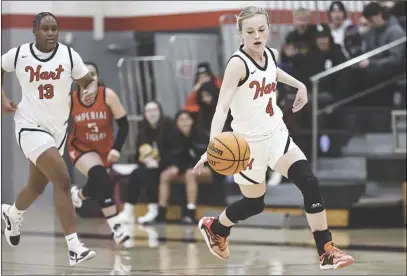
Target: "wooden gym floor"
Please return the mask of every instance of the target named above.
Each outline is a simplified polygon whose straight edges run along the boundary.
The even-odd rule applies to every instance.
[[[221,261],[210,254],[196,226],[184,226],[172,224],[143,227],[136,225],[127,227],[134,234],[134,238],[121,247],[116,247],[110,239],[108,227],[102,219],[88,219],[78,218],[78,229],[83,241],[97,253],[96,258],[72,268],[68,264],[67,251],[64,238],[54,214],[52,207],[42,208],[33,206],[25,215],[22,230],[21,244],[13,249],[7,245],[2,234],[2,245],[1,268],[3,275],[24,274],[36,274],[49,275],[53,274],[106,275],[151,275],[155,274],[176,275],[211,275],[243,275],[247,274],[268,275],[298,274],[305,275],[363,275],[367,274],[378,275],[406,275],[406,229],[385,229],[333,230],[334,241],[354,256],[356,263],[352,266],[341,270],[331,271],[320,271],[311,233],[305,229],[266,229],[235,227],[232,232],[230,245],[231,257],[228,261]]]

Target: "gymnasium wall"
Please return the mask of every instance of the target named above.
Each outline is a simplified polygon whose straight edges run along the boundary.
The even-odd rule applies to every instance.
[[[168,55],[181,58],[183,53],[188,53],[188,58],[195,61],[210,60],[216,73],[220,73],[222,69],[221,62],[217,62],[216,54],[210,55],[220,51],[216,39],[210,41],[210,48],[203,44],[192,52],[187,50],[175,53],[171,51],[180,47],[184,44],[178,40],[175,44],[171,44],[168,33],[180,33],[186,30],[196,35],[202,29],[210,30],[212,34],[219,34],[219,17],[224,14],[237,14],[241,8],[247,5],[246,1],[184,1],[174,1],[170,2],[158,1],[39,1],[32,2],[22,1],[2,1],[2,54],[12,48],[32,40],[32,21],[36,13],[44,11],[51,11],[58,17],[61,27],[60,39],[62,43],[69,41],[74,49],[79,52],[84,60],[94,61],[99,67],[101,76],[109,86],[116,90],[120,88],[118,76],[116,70],[119,58],[128,54],[136,55],[136,48],[134,37],[135,33],[153,33],[157,45],[156,54]],[[27,180],[28,174],[28,163],[20,150],[15,138],[12,115],[2,116],[2,200],[9,201],[15,198],[16,194]],[[282,24],[289,27],[292,22],[291,10],[302,6],[315,10],[317,5],[319,10],[326,10],[330,2],[320,1],[253,1],[249,4],[262,6],[271,10],[271,19],[274,24]],[[18,102],[21,96],[19,84],[13,74],[7,74],[5,85],[6,92],[14,101]],[[175,106],[177,101],[170,93],[163,81],[158,88],[162,92],[160,100]],[[351,16],[356,18],[363,7],[362,1],[355,1],[345,3],[351,12]],[[186,95],[192,79],[181,80],[173,85],[182,95]],[[85,179],[73,170],[74,181],[79,183]],[[188,45],[194,45],[200,40],[196,38]],[[52,196],[44,196],[43,200],[52,200]],[[326,21],[326,16],[323,12],[321,19]],[[166,111],[173,114],[173,107]],[[110,51],[111,47],[116,47],[116,51]],[[51,193],[52,189],[48,188],[46,193]],[[161,70],[162,77],[167,74]]]

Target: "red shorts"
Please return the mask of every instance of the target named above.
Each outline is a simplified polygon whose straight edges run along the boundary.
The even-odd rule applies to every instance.
[[[92,152],[96,152],[100,157],[103,163],[104,167],[108,168],[111,167],[111,163],[108,160],[108,155],[109,151],[103,151],[103,152],[95,148],[89,147],[79,143],[76,141],[75,145],[69,141],[68,146],[68,150],[69,156],[74,166],[80,157],[87,153]]]

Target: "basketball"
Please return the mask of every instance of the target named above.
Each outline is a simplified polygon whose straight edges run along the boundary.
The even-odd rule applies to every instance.
[[[208,162],[212,169],[218,173],[224,175],[231,175],[236,174],[242,171],[247,165],[249,161],[250,157],[250,149],[248,144],[246,140],[241,136],[237,134],[230,132],[223,132],[218,135],[211,140],[207,148],[207,156]]]

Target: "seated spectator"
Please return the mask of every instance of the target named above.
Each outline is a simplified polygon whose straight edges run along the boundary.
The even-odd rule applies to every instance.
[[[203,83],[210,81],[215,84],[217,88],[221,88],[221,81],[219,77],[214,76],[209,64],[210,63],[204,62],[198,64],[194,84],[192,91],[190,91],[186,100],[185,109],[186,111],[190,112],[192,116],[196,119],[196,117],[199,111],[200,107],[197,100],[197,92]]]
[[[318,25],[314,41],[314,46],[305,57],[302,70],[308,74],[307,78],[329,69],[346,61],[346,58],[339,44],[336,44],[329,28],[327,25]],[[343,93],[349,89],[345,86],[349,83],[343,76],[344,70],[323,78],[319,83],[319,91],[329,94],[329,101],[343,97]],[[321,97],[322,93],[320,93]]]
[[[330,6],[328,12],[328,20],[329,18],[331,32],[335,43],[341,46],[341,48],[346,58],[349,59],[358,56],[362,53],[362,39],[358,29],[358,26],[352,23],[352,22],[348,17],[347,11],[342,1],[333,1]]]
[[[310,11],[303,8],[301,8],[293,12],[293,23],[295,29],[286,35],[285,41],[280,52],[280,57],[279,66],[288,73],[292,75],[309,87],[309,80],[308,83],[303,71],[302,73],[300,69],[303,62],[304,57],[310,49],[314,43],[315,27],[312,23],[312,15]],[[281,93],[282,97],[285,97],[287,93],[294,93],[297,91],[286,85],[279,84],[279,93]]]
[[[145,105],[144,110],[144,118],[139,127],[136,146],[137,150],[136,157],[138,167],[132,172],[128,184],[125,188],[124,208],[120,216],[123,222],[132,224],[135,220],[134,211],[134,206],[137,202],[139,198],[140,192],[142,185],[146,189],[146,193],[148,202],[148,211],[146,215],[138,219],[139,223],[145,223],[153,220],[158,215],[158,187],[160,174],[163,169],[161,154],[163,147],[165,137],[173,128],[173,121],[163,115],[162,107],[160,103],[152,101]]]
[[[219,90],[216,85],[212,82],[205,82],[197,91],[197,102],[199,106],[199,110],[197,118],[197,126],[202,130],[209,136],[210,134],[210,130],[213,117],[215,112],[219,94]]]
[[[373,86],[398,74],[405,70],[405,43],[403,43],[368,59],[361,61],[358,65],[359,69],[357,82],[354,83],[362,84],[361,90]],[[364,7],[363,16],[369,21],[371,29],[363,36],[364,44],[364,52],[368,52],[379,47],[401,38],[405,36],[405,32],[400,25],[395,17],[389,14],[386,9],[376,2],[371,2]],[[374,96],[370,97],[372,104],[377,104],[381,105],[388,102],[388,99],[392,99],[392,95],[386,95],[386,93],[380,93],[376,92]]]
[[[167,207],[170,194],[170,184],[174,181],[180,181],[185,182],[186,188],[187,201],[186,212],[182,220],[185,223],[191,223],[195,222],[195,211],[198,193],[198,182],[212,182],[212,170],[207,166],[204,167],[203,171],[200,175],[196,175],[192,170],[198,160],[205,151],[210,138],[197,128],[193,127],[193,120],[188,111],[179,111],[175,118],[176,126],[172,132],[167,134],[169,143],[166,147],[167,151],[163,152],[163,160],[166,169],[160,174],[159,195],[159,213],[156,219],[157,222],[166,222]]]
[[[346,61],[346,58],[339,44],[336,44],[329,28],[327,25],[318,25],[315,36],[314,45],[305,57],[302,70],[308,73],[307,78],[309,78],[321,72],[325,71]],[[321,108],[349,95],[349,69],[345,69],[321,79],[318,84],[318,105]],[[320,122],[320,126],[324,128],[342,128],[338,114],[334,114],[333,116],[321,116]],[[306,114],[304,117],[309,121],[311,121],[311,110],[310,105],[303,110]]]

